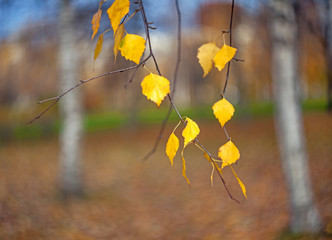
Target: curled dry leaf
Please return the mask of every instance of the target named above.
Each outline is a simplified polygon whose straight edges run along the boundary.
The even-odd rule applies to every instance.
[[[123,38],[125,31],[124,24],[120,24],[120,25],[117,30],[114,37],[114,43],[113,50],[115,59],[114,62],[116,62],[116,59],[120,45],[121,42]]]
[[[202,45],[198,49],[197,57],[201,66],[202,67],[204,72],[203,77],[205,77],[211,70],[213,66],[213,60],[216,54],[220,49],[221,48],[218,48],[214,42],[210,42]]]
[[[94,15],[91,23],[92,25],[92,29],[93,33],[91,39],[92,41],[94,37],[97,33],[100,25],[101,14],[102,14],[101,6],[104,1],[100,1],[99,7],[97,12]]]
[[[231,165],[228,166],[231,168],[231,169],[238,182],[239,185],[242,191],[242,192],[247,199],[246,191],[246,187],[245,186],[239,178]]]
[[[95,49],[94,54],[94,61],[97,59],[102,49],[103,41],[103,34],[101,34],[98,39]]]

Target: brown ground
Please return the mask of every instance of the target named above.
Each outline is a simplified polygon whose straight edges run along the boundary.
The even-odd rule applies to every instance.
[[[84,181],[86,185],[86,197],[82,199],[60,200],[57,193],[57,175],[58,143],[56,139],[29,142],[13,143],[0,147],[0,239],[70,239],[74,240],[127,239],[274,239],[287,227],[288,216],[287,196],[274,134],[272,118],[261,118],[253,120],[241,120],[229,122],[228,131],[241,152],[241,158],[235,169],[247,188],[248,200],[244,198],[235,180],[230,171],[225,170],[224,177],[231,192],[241,203],[240,205],[229,199],[222,184],[216,174],[213,189],[210,185],[211,166],[202,156],[201,152],[192,145],[185,150],[187,162],[187,173],[192,185],[190,190],[181,174],[181,162],[179,154],[175,159],[175,166],[172,168],[164,152],[165,138],[156,154],[148,162],[141,162],[140,158],[151,149],[158,130],[158,126],[149,126],[138,129],[115,130],[86,136],[84,147]],[[317,203],[325,225],[332,221],[332,117],[325,114],[306,114],[305,120],[307,143],[310,160],[311,172]],[[201,129],[200,140],[213,154],[225,141],[224,135],[217,123],[213,122],[198,122]],[[317,239],[328,239],[327,235]],[[171,132],[168,128],[166,135]]]

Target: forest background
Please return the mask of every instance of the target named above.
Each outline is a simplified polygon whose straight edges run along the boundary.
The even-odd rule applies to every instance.
[[[145,73],[138,72],[133,83],[123,88],[131,74],[112,75],[91,82],[82,88],[83,94],[85,139],[83,159],[86,199],[72,199],[66,207],[56,197],[58,148],[57,135],[61,126],[57,106],[33,125],[25,125],[45,107],[36,104],[37,101],[58,95],[58,80],[57,53],[58,49],[57,26],[59,6],[52,1],[37,1],[1,1],[0,60],[0,145],[1,186],[0,190],[1,210],[0,235],[13,239],[35,238],[96,239],[115,237],[122,239],[130,239],[137,235],[146,239],[167,238],[218,239],[223,235],[227,239],[241,239],[249,234],[255,239],[267,239],[284,235],[288,220],[286,193],[275,137],[273,118],[273,103],[271,73],[271,41],[269,21],[269,10],[264,1],[243,1],[236,5],[233,32],[234,45],[238,48],[239,57],[245,62],[233,64],[226,97],[236,106],[236,122],[230,125],[230,131],[238,140],[242,156],[237,170],[248,189],[248,200],[241,199],[241,206],[233,205],[217,182],[212,189],[209,184],[209,167],[196,156],[195,151],[189,152],[188,172],[192,175],[193,187],[189,190],[180,175],[180,164],[175,165],[176,172],[170,167],[162,144],[151,160],[143,163],[139,160],[151,149],[158,134],[158,128],[167,112],[167,104],[162,104],[158,110],[141,95],[138,86]],[[314,189],[318,206],[322,215],[326,232],[331,232],[331,165],[332,143],[331,116],[327,114],[327,71],[324,45],[321,40],[322,36],[318,30],[319,18],[309,2],[304,8],[312,26],[305,21],[299,28],[301,97],[303,102],[307,143]],[[181,65],[175,98],[177,106],[187,115],[198,120],[206,133],[202,137],[212,149],[216,149],[223,136],[219,126],[214,121],[210,105],[218,96],[224,73],[213,70],[205,79],[196,57],[197,49],[202,43],[215,40],[221,29],[228,29],[230,3],[222,1],[182,1],[183,19]],[[105,36],[103,50],[97,60],[93,62],[95,42],[91,42],[91,19],[99,4],[82,1],[75,2],[76,45],[79,62],[79,79],[87,79],[101,73],[126,67],[130,64],[119,56],[116,65],[112,53],[112,35]],[[151,39],[161,70],[167,78],[172,76],[176,59],[176,30],[175,7],[169,1],[146,1],[147,13],[157,30],[152,32]],[[145,30],[136,15],[128,26],[129,30],[139,33]],[[240,190],[230,181],[231,190],[240,197]],[[178,120],[174,113],[169,121],[174,122]]]

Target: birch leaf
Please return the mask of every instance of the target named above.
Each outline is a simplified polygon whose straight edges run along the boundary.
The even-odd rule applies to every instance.
[[[161,76],[154,74],[150,73],[150,74],[146,76],[143,80],[141,84],[142,90],[142,94],[144,95],[150,100],[156,103],[158,107],[167,94],[170,92],[170,82],[165,78]]]
[[[182,135],[184,138],[184,148],[197,137],[200,131],[199,127],[198,126],[194,121],[189,118],[186,118],[186,122],[187,124],[182,133]]]
[[[240,158],[240,154],[238,149],[237,148],[231,140],[228,141],[228,142],[219,148],[218,155],[222,160],[223,161],[221,169],[228,165],[230,165],[234,163]]]
[[[103,34],[101,34],[98,39],[94,53],[94,61],[96,60],[100,53],[102,49],[103,41]]]
[[[181,153],[182,157],[183,167],[183,173],[182,171],[183,176],[186,180],[189,186],[190,186],[190,182],[187,176],[186,175],[186,164],[183,154],[183,149]]]
[[[234,56],[237,50],[237,49],[232,47],[225,44],[223,46],[216,54],[213,61],[214,61],[216,67],[217,67],[220,72],[224,67]]]
[[[210,162],[212,166],[212,170],[210,178],[211,184],[212,187],[213,185],[213,177],[215,166],[217,169],[217,170],[220,174],[221,175],[222,175],[222,171],[218,165],[219,164],[214,164],[211,160],[209,155],[205,152],[204,155],[205,158]]]
[[[212,43],[208,43],[204,44],[198,48],[198,52],[197,57],[201,66],[202,67],[204,72],[203,77],[205,77],[211,70],[213,66],[213,60],[216,54],[220,49],[221,48],[218,48],[214,42],[210,42]]]
[[[218,120],[222,127],[224,127],[224,124],[231,119],[235,111],[233,105],[230,103],[224,98],[215,103],[212,108],[215,116]]]
[[[210,158],[210,156],[206,153],[204,153],[204,157],[211,163],[213,167],[215,167],[215,163],[214,165]],[[220,174],[222,174],[222,170],[221,169],[218,165],[219,164],[216,164],[217,170],[218,170]],[[217,161],[215,159],[212,160]]]
[[[245,186],[239,178],[231,165],[229,165],[233,173],[236,178],[241,189],[245,197],[247,198],[246,192],[246,188]]]
[[[126,59],[134,62],[137,64],[139,64],[140,59],[144,52],[145,48],[145,39],[142,37],[138,35],[132,34],[126,34],[126,36],[121,40],[119,50],[121,51],[121,55],[126,58]]]
[[[94,15],[91,23],[92,25],[92,29],[93,33],[91,39],[92,41],[94,37],[98,31],[100,24],[101,15],[102,13],[101,6],[104,1],[100,1],[99,7],[97,12]]]
[[[128,0],[115,0],[111,6],[109,7],[107,11],[114,33],[113,36],[115,33],[120,23],[122,18],[129,12],[130,1]]]
[[[179,147],[179,141],[175,134],[174,135],[173,131],[169,138],[166,145],[166,153],[170,160],[172,167],[173,165],[173,160],[176,154]]]
[[[123,38],[125,30],[124,25],[125,24],[120,24],[120,25],[117,30],[114,37],[114,45],[113,50],[115,59],[114,62],[116,62],[116,59],[120,45],[121,42]]]

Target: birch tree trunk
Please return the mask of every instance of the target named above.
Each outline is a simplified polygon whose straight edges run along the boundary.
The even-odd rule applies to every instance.
[[[325,31],[325,56],[326,60],[327,76],[327,105],[328,111],[332,112],[332,0],[324,0],[323,13],[323,27]]]
[[[274,95],[276,103],[276,129],[288,191],[289,196],[290,214],[290,230],[295,233],[302,232],[316,232],[320,230],[321,223],[319,214],[315,205],[311,184],[303,130],[303,122],[299,96],[299,89],[297,62],[297,27],[294,9],[293,0],[272,0],[273,15],[271,25],[273,41],[273,60],[273,79]]]
[[[60,190],[65,196],[76,195],[80,195],[82,191],[81,167],[80,162],[80,148],[82,131],[81,94],[79,89],[77,89],[68,94],[59,102],[61,115],[63,119],[63,126],[60,137],[60,177],[59,182],[60,186]],[[78,66],[77,51],[75,48],[75,41],[74,12],[70,0],[62,0],[62,4],[60,14],[58,30],[59,42],[59,54],[58,59],[60,83],[60,91],[61,93],[65,91],[76,84],[78,80]]]

